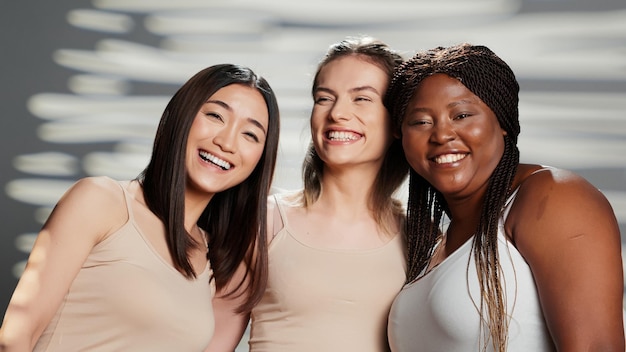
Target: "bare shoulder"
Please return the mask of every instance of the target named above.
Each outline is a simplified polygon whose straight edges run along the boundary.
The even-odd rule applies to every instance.
[[[615,215],[610,204],[601,191],[584,178],[571,171],[555,168],[548,168],[544,167],[528,173],[520,182],[518,193],[507,220],[507,229],[516,241],[530,237],[550,235],[549,237],[557,240],[560,234],[566,237],[578,235],[583,232],[597,236],[601,234],[614,233],[617,228]]]
[[[518,192],[505,223],[507,235],[529,266],[536,284],[546,322],[557,348],[583,350],[601,350],[601,346],[615,345],[622,351],[624,346],[623,313],[623,274],[621,254],[621,242],[619,226],[611,205],[601,191],[579,175],[567,170],[524,165],[518,168]]]
[[[279,200],[287,207],[302,207],[304,203],[304,195],[302,190],[292,190],[290,191],[284,191],[276,195]]]
[[[80,179],[70,187],[61,200],[64,201],[75,201],[88,203],[91,209],[108,210],[119,207],[125,203],[124,195],[119,182],[107,177],[101,176],[96,177],[88,177]]]
[[[274,238],[285,226],[284,220],[281,214],[281,209],[286,212],[290,212],[294,208],[302,208],[302,191],[281,191],[271,195],[268,198],[267,210],[268,214],[268,243],[272,241]]]
[[[125,201],[124,194],[119,182],[107,177],[87,177],[79,180],[70,187],[61,198],[57,204],[45,227],[53,227],[71,221],[75,227],[85,223],[85,228],[93,228],[98,233],[103,236],[124,224],[128,218],[128,214]]]
[[[120,183],[116,181],[111,178],[104,176],[95,176],[91,177],[87,177],[80,179],[76,182],[72,188],[78,190],[82,192],[88,192],[92,195],[96,196],[100,195],[104,195],[116,193],[121,193]]]
[[[530,206],[536,208],[543,204],[560,205],[566,208],[573,206],[577,207],[594,206],[600,204],[608,205],[606,198],[598,188],[593,185],[586,179],[571,171],[567,170],[549,167],[542,167],[528,174],[521,180],[517,197],[515,203],[522,207]],[[572,204],[573,201],[577,203]]]
[[[273,206],[276,212],[279,212],[279,208],[285,213],[288,218],[294,212],[298,212],[304,210],[304,193],[300,190],[295,191],[285,191],[273,195],[269,198],[272,198]]]

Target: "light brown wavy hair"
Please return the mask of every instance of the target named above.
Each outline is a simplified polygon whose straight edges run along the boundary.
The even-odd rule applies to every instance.
[[[370,198],[369,205],[378,224],[387,232],[389,231],[388,220],[397,218],[404,215],[404,210],[401,203],[392,196],[405,180],[409,168],[403,152],[400,140],[395,138],[387,151],[382,165],[376,178]],[[319,63],[313,80],[312,95],[316,92],[320,71],[332,61],[347,56],[355,56],[373,64],[384,70],[391,78],[395,68],[403,62],[402,56],[384,43],[368,36],[351,37],[330,46],[326,54]],[[306,207],[314,203],[320,196],[322,189],[321,180],[324,168],[324,164],[311,142],[308,148],[303,165],[302,171],[304,186],[304,206]]]

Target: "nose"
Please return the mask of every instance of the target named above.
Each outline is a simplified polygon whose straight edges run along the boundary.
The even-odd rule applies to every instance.
[[[457,136],[456,132],[452,123],[449,119],[440,119],[440,121],[437,121],[433,126],[431,130],[430,141],[437,144],[444,144],[455,139]]]
[[[333,105],[330,111],[329,115],[329,119],[336,122],[342,120],[349,120],[351,117],[350,105],[347,99],[337,99]]]
[[[219,130],[215,135],[213,141],[215,145],[219,146],[222,151],[230,153],[234,153],[237,148],[237,131],[234,127],[230,126],[224,126],[219,128]]]

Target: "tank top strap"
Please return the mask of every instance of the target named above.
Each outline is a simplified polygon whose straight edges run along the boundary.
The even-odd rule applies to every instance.
[[[519,188],[519,185],[511,194],[507,199],[505,202],[504,207],[502,211],[502,219],[506,221],[509,212],[518,192]]]
[[[134,217],[131,204],[132,204],[132,197],[127,188],[130,184],[133,181],[128,182],[120,181],[115,181],[120,187],[121,188],[123,193],[127,211],[128,217],[128,221],[134,223]]]
[[[506,220],[509,212],[519,190],[521,186],[524,182],[526,180],[523,180],[515,189],[507,199],[505,202],[502,214],[503,214],[503,220]],[[538,169],[532,172],[527,178],[532,176],[540,172],[545,171],[552,169],[550,166],[540,165],[542,166]]]
[[[280,195],[276,194],[272,195],[274,199],[282,224],[283,229],[288,227],[288,223],[287,218],[285,213],[284,204],[282,200],[281,199]]]

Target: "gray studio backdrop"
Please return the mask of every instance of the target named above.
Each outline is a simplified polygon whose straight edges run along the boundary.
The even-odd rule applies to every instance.
[[[228,2],[200,0],[170,1],[106,0],[24,1],[0,0],[0,88],[1,92],[0,145],[0,314],[3,314],[36,235],[58,198],[78,177],[104,174],[117,179],[133,178],[146,164],[159,115],[178,86],[199,69],[224,61],[248,65],[266,76],[278,94],[282,118],[281,146],[275,187],[282,188],[300,187],[299,168],[308,141],[307,118],[311,103],[308,93],[315,64],[329,44],[349,35],[369,34],[382,39],[408,56],[415,50],[465,41],[488,45],[512,65],[521,83],[522,158],[575,170],[590,180],[606,194],[616,211],[623,231],[626,224],[626,6],[623,1],[497,1],[405,1],[320,0],[310,4],[285,0]]]

